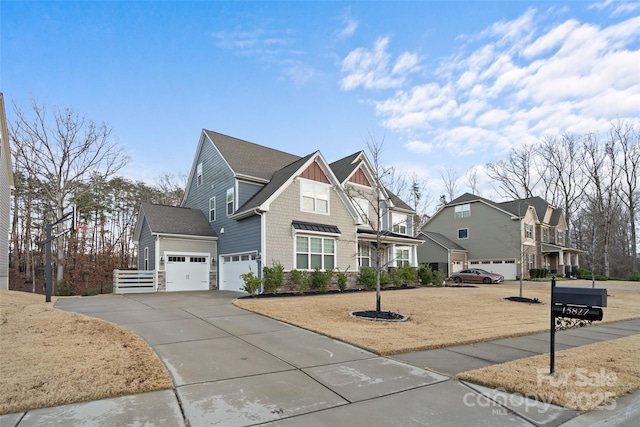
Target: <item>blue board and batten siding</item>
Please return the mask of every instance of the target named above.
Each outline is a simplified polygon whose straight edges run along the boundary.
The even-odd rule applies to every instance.
[[[237,184],[233,172],[207,136],[203,135],[204,141],[198,154],[188,190],[183,207],[200,209],[208,220],[210,218],[209,201],[212,197],[216,197],[216,211],[215,220],[209,223],[218,236],[217,247],[220,255],[259,251],[261,243],[260,236],[260,217],[256,215],[238,221],[229,219],[227,213],[227,189],[234,188],[234,211],[248,200],[263,187],[262,186],[240,181]],[[202,162],[202,185],[197,184],[197,166]]]
[[[147,221],[146,217],[144,217],[143,222],[140,233],[138,248],[138,270],[144,270],[146,269],[151,270],[155,269],[155,237],[151,233],[150,227]],[[144,248],[148,248],[149,253],[149,257],[148,268],[145,268],[144,257],[145,259]]]

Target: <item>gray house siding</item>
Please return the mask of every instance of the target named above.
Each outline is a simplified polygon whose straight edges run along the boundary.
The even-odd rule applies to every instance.
[[[150,270],[154,269],[155,263],[155,238],[152,234],[148,223],[145,217],[143,222],[140,234],[139,242],[138,247],[138,270],[145,270],[144,259],[144,248],[147,247],[149,248],[149,260],[148,269]]]
[[[260,216],[256,215],[237,221],[231,221],[225,229],[225,233],[219,234],[218,247],[218,252],[220,255],[229,254],[234,254],[254,251],[259,252],[261,247],[260,230],[260,225],[261,221]],[[226,234],[228,237],[224,238]]]
[[[436,263],[448,263],[448,250],[444,248],[440,245],[434,242],[430,239],[423,237],[424,243],[417,247],[418,260],[421,262]]]
[[[182,207],[201,209],[207,219],[209,216],[209,201],[212,197],[216,198],[216,220],[209,223],[218,236],[218,254],[222,255],[260,250],[260,218],[256,216],[240,220],[232,220],[227,217],[227,189],[234,188],[234,211],[256,193],[262,187],[244,182],[237,182],[232,171],[209,139],[204,135],[205,139],[200,152],[196,160],[187,194]],[[202,163],[203,175],[202,184],[197,186],[197,167],[198,163]]]
[[[454,218],[454,207],[445,208],[435,216],[425,225],[424,230],[440,233],[468,250],[470,260],[478,258],[481,253],[482,259],[515,258],[519,250],[520,238],[520,221],[511,219],[510,215],[499,211],[482,203],[470,203],[470,216],[465,218]],[[458,229],[468,229],[468,239],[458,239]]]

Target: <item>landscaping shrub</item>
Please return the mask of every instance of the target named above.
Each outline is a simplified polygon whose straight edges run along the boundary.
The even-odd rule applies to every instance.
[[[294,287],[300,294],[304,294],[305,291],[309,289],[310,285],[310,278],[308,272],[294,269],[290,272],[291,280],[292,284],[293,282]]]
[[[380,273],[380,284],[381,286],[385,286],[391,283],[392,283],[392,278],[390,274],[386,271],[382,270]]]
[[[432,284],[433,279],[434,275],[432,270],[429,266],[425,265],[420,265],[418,272],[419,281],[422,285],[427,286],[431,284]]]
[[[630,273],[629,274],[628,280],[640,282],[640,272],[638,271],[634,271]]]
[[[263,266],[263,283],[265,292],[267,292],[275,294],[279,288],[283,285],[284,281],[284,267],[281,263],[277,261],[272,261],[272,267]]]
[[[432,283],[435,285],[440,287],[443,286],[446,279],[446,275],[441,271],[437,270],[433,272],[433,276]]]
[[[347,272],[350,266],[349,266],[344,270],[346,271],[339,271],[338,269],[337,278],[337,283],[338,287],[341,292],[347,290],[348,278]]]
[[[398,287],[403,285],[407,285],[414,284],[416,280],[416,275],[415,271],[412,267],[408,266],[398,267],[392,268],[390,276],[392,281],[394,285]]]
[[[56,296],[72,296],[73,294],[72,289],[70,285],[64,282],[59,282],[61,283],[57,283],[54,287],[54,292]]]
[[[252,296],[256,296],[257,293],[260,288],[261,283],[261,279],[255,275],[251,270],[247,273],[241,274],[240,276],[245,283],[242,290],[248,293]]]
[[[376,276],[375,272],[372,268],[368,267],[361,267],[360,274],[358,278],[358,283],[363,286],[368,290],[372,290],[376,288]]]
[[[333,269],[328,269],[323,272],[317,268],[311,274],[311,287],[318,290],[323,293],[327,291],[329,283],[333,275]]]
[[[579,279],[584,279],[589,280],[592,278],[592,274],[590,270],[579,268],[578,267],[576,274],[576,278]]]
[[[597,281],[606,281],[610,279],[606,276],[602,275],[595,275],[594,278]]]
[[[533,268],[529,270],[530,278],[532,279],[545,278],[547,274],[547,270],[544,268]]]

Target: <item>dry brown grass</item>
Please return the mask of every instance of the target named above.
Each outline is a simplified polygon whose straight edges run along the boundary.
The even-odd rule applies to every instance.
[[[640,387],[640,334],[615,340],[588,345],[575,349],[556,352],[555,371],[554,377],[549,375],[549,355],[543,355],[513,361],[459,374],[457,378],[493,388],[500,388],[506,391],[545,402],[582,411],[588,411],[600,406],[611,408],[615,406],[614,399]]]
[[[59,310],[44,302],[44,296],[12,291],[0,291],[0,414],[13,413],[38,408],[150,391],[173,388],[173,383],[167,370],[154,352],[144,340],[135,334],[118,326],[105,321]]]
[[[350,311],[375,309],[375,292],[367,292],[288,298],[262,299],[242,299],[235,303],[240,307],[348,342],[382,355],[460,345],[549,331],[549,314],[550,287],[526,284],[522,295],[529,298],[537,298],[546,304],[526,304],[507,301],[503,298],[519,295],[518,285],[513,283],[498,285],[480,285],[476,288],[422,288],[410,290],[382,292],[382,310],[399,312],[410,317],[407,322],[397,323],[375,322],[349,317]],[[610,286],[608,304],[604,311],[604,323],[640,318],[640,292],[633,290],[617,290],[615,286],[627,286],[627,282],[606,282],[598,286]]]

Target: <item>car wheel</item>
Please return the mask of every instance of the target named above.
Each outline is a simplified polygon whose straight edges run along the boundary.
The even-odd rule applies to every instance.
[[[487,284],[491,283],[491,279],[489,277],[485,277],[483,280],[483,283],[486,284]]]
[[[461,283],[461,281],[462,281],[460,277],[455,277],[454,280],[455,283]]]

